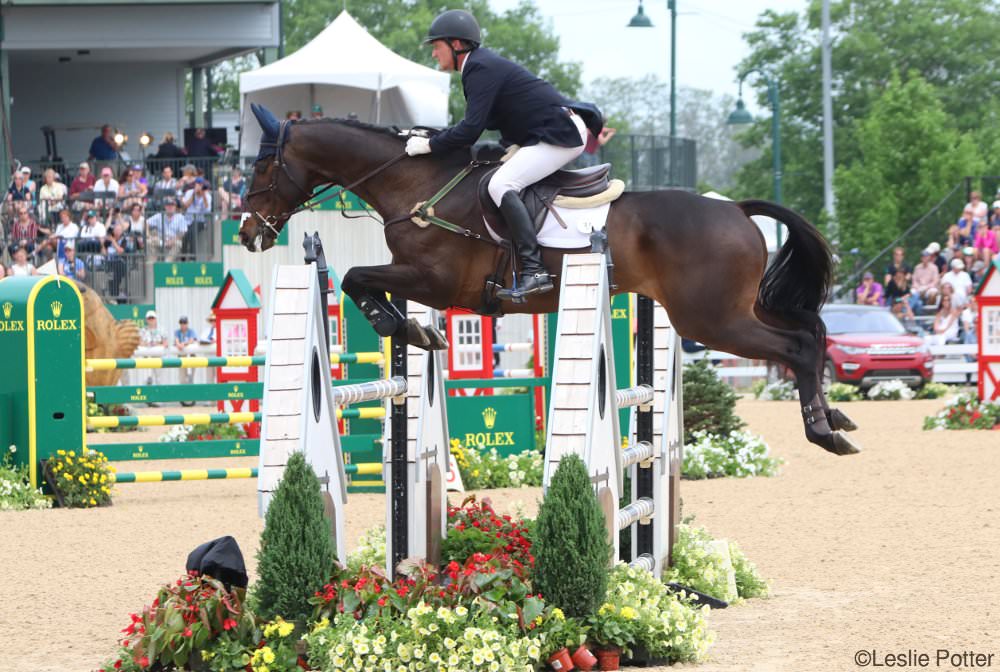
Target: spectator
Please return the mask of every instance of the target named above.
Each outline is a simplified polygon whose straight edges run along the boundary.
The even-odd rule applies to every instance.
[[[931,260],[938,268],[939,275],[941,275],[945,272],[946,266],[946,262],[941,254],[941,248],[940,244],[936,242],[933,242],[928,245],[927,249],[931,254]]]
[[[126,240],[126,250],[132,252],[144,248],[145,242],[145,227],[146,221],[143,215],[143,207],[139,204],[133,204],[129,210],[128,215],[123,218]]]
[[[36,185],[31,176],[33,174],[29,166],[23,166],[20,168],[20,172],[24,177],[25,185],[32,194],[34,200],[37,196],[37,192]]]
[[[198,169],[192,164],[185,164],[181,170],[181,177],[177,182],[176,187],[178,197],[182,197],[185,193],[193,188],[195,180],[198,178]]]
[[[64,247],[64,259],[58,265],[58,270],[59,274],[74,280],[82,281],[86,279],[86,271],[83,262],[75,256],[75,245],[73,241],[67,241]]]
[[[74,209],[79,210],[88,209],[94,206],[92,203],[81,200],[81,195],[91,191],[95,183],[95,178],[87,162],[79,163],[77,175],[73,180],[69,189],[69,200],[73,203]]]
[[[165,212],[154,214],[147,222],[148,235],[152,238],[154,244],[161,242],[168,261],[172,261],[180,250],[188,225],[186,217],[178,212],[176,199],[168,197],[164,201]]]
[[[234,166],[231,175],[223,180],[223,183],[218,190],[220,202],[224,213],[231,211],[239,211],[242,207],[242,196],[245,185],[241,170],[238,166]]]
[[[189,322],[186,316],[179,317],[179,327],[174,334],[174,346],[180,353],[198,343],[198,337],[194,330],[189,327]]]
[[[34,251],[39,233],[39,228],[37,223],[27,209],[20,209],[16,214],[14,222],[11,227],[10,235],[11,243],[8,248],[9,252],[12,254],[19,248],[24,248],[29,253]]]
[[[956,256],[956,258],[960,258],[964,261],[966,269],[970,271],[976,259],[975,249],[971,244],[962,249],[960,257]]]
[[[29,203],[33,202],[33,195],[26,182],[23,172],[17,171],[13,176],[12,182],[8,189],[6,197],[6,201],[10,202],[19,201],[23,201]]]
[[[145,327],[140,330],[140,347],[148,348],[161,347],[165,347],[167,343],[166,338],[163,333],[159,331],[157,323],[157,313],[150,309],[145,315]]]
[[[952,249],[957,249],[964,246],[972,244],[976,231],[976,226],[978,221],[973,214],[973,209],[971,205],[967,205],[957,223],[949,230],[948,247]]]
[[[100,179],[97,180],[93,187],[94,196],[99,208],[106,209],[110,209],[113,205],[118,195],[120,185],[113,177],[111,166],[104,166],[101,170]]]
[[[202,229],[207,215],[211,213],[212,206],[211,195],[207,182],[203,178],[199,177],[194,182],[193,189],[185,193],[182,202],[185,212],[188,217],[189,225],[198,223],[200,231]]]
[[[969,268],[969,274],[973,284],[973,287],[977,286],[985,274],[985,270],[987,269],[987,263],[980,259],[975,259]],[[974,291],[970,293],[970,301],[974,293]]]
[[[904,320],[915,321],[914,309],[911,304],[912,296],[906,270],[901,267],[897,267],[893,275],[886,284],[885,293],[886,300],[892,311],[897,317]]]
[[[972,287],[972,280],[965,271],[966,266],[964,261],[956,258],[952,260],[950,265],[951,270],[943,275],[941,279],[941,284],[950,284],[954,291],[954,296],[951,303],[956,308],[962,308],[967,304],[969,293]]]
[[[1,262],[0,265],[0,280],[4,279],[7,275],[8,273],[3,264]]]
[[[919,301],[921,306],[936,303],[938,295],[938,286],[940,275],[937,265],[933,263],[933,254],[929,248],[921,252],[921,262],[917,265],[912,274],[912,283],[911,290],[915,299]]]
[[[215,344],[217,340],[216,329],[216,318],[213,312],[207,316],[206,321],[209,326],[200,338],[199,341],[202,345],[206,345]]]
[[[302,112],[299,110],[291,110],[286,113],[286,120],[291,121],[297,121],[302,119]]]
[[[323,119],[323,107],[317,104],[314,104],[311,109],[311,119]]]
[[[977,335],[977,327],[978,311],[976,301],[976,297],[972,296],[966,306],[961,312],[959,316],[959,321],[961,329],[962,344],[976,344],[978,340]],[[976,359],[967,357],[968,362]]]
[[[927,344],[939,346],[958,339],[959,332],[958,311],[952,306],[952,296],[942,293],[941,302],[933,322],[932,333],[926,337]]]
[[[61,258],[66,243],[70,241],[75,241],[79,234],[79,228],[73,220],[70,210],[64,209],[59,212],[58,223],[54,231],[45,242],[45,245],[48,249],[48,253]]]
[[[882,285],[874,281],[874,275],[870,272],[865,272],[863,276],[862,283],[856,288],[856,303],[864,305],[875,305],[880,306],[884,305],[884,291]]]
[[[581,163],[590,166],[598,165],[599,159],[599,155],[600,149],[614,137],[617,131],[613,128],[605,126],[596,136],[588,130],[587,137]]]
[[[981,222],[985,222],[988,214],[988,206],[982,199],[982,195],[980,191],[972,191],[970,194],[970,202],[966,204],[965,209],[972,210],[972,216]]]
[[[186,147],[187,156],[191,158],[208,157],[217,157],[220,152],[219,148],[212,144],[207,137],[206,129],[202,128],[197,128]]]
[[[107,124],[101,127],[100,135],[93,140],[90,146],[88,159],[92,160],[103,161],[114,161],[118,156],[119,148],[113,137],[113,131],[111,126]]]
[[[147,193],[147,186],[143,183],[139,181],[139,176],[133,168],[126,168],[122,176],[122,179],[118,191],[118,198],[120,199],[122,208],[128,210],[134,204],[139,204],[141,208],[144,204],[144,200]]]
[[[14,277],[21,276],[26,276],[37,275],[37,270],[28,260],[28,256],[29,250],[23,246],[15,248],[12,254],[12,262],[9,275]]]
[[[1000,220],[995,219],[990,226],[981,226],[974,241],[975,257],[989,264],[994,256],[1000,249],[1000,242],[997,238],[997,234],[1000,229]]]
[[[39,216],[46,225],[57,219],[57,213],[64,209],[66,205],[67,189],[66,185],[56,180],[56,172],[50,168],[43,172],[43,184],[38,193],[39,205]]]
[[[89,210],[81,225],[78,240],[76,247],[82,252],[95,253],[101,253],[103,241],[107,234],[105,225],[98,220],[97,211]]]
[[[108,290],[109,295],[121,301],[126,299],[122,286],[122,282],[125,277],[127,268],[125,257],[125,242],[123,226],[119,219],[110,223],[107,228],[107,234],[103,243],[105,255],[104,264],[109,271]]]
[[[908,280],[912,274],[912,270],[908,264],[904,260],[905,250],[901,247],[896,247],[893,251],[893,258],[889,265],[887,266],[883,284],[887,286],[898,270],[903,270]]]
[[[993,203],[993,213],[989,220],[989,224],[991,227],[999,223],[1000,223],[1000,200],[998,200]]]
[[[149,182],[144,174],[144,165],[137,163],[132,165],[132,171],[134,175],[136,180],[141,184],[148,190],[149,186]]]
[[[161,159],[176,159],[183,158],[185,155],[183,150],[175,144],[175,136],[170,131],[164,134],[162,142],[158,145],[158,150],[152,158]]]

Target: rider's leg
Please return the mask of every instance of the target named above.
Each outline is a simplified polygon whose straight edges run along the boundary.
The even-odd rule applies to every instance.
[[[580,155],[583,151],[586,132],[582,119],[575,115],[571,117],[581,134],[581,146],[569,148],[542,143],[522,148],[500,167],[491,179],[488,188],[491,197],[500,209],[511,231],[511,236],[521,262],[520,285],[517,290],[499,290],[497,296],[503,300],[525,295],[545,292],[552,289],[552,282],[543,265],[541,253],[532,221],[519,196],[520,191],[554,172]]]

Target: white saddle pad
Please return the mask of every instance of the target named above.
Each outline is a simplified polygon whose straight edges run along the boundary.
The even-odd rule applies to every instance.
[[[555,208],[562,220],[567,225],[564,229],[561,223],[549,212],[537,237],[539,244],[545,247],[564,249],[590,247],[590,235],[592,231],[604,229],[611,204],[606,203],[593,208],[579,209]],[[491,236],[497,243],[502,239],[497,235],[487,222],[486,226]]]

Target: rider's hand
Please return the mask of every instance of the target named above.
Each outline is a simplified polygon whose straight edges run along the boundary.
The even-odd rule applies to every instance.
[[[407,141],[405,149],[406,153],[411,157],[423,154],[431,153],[431,150],[428,137],[412,136]]]

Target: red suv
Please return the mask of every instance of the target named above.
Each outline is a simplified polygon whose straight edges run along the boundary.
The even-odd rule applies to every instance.
[[[830,304],[822,309],[821,316],[827,328],[826,361],[824,371],[824,386],[834,382],[852,383],[864,388],[886,380],[898,379],[916,389],[932,379],[934,359],[922,339],[907,332],[900,322],[887,308],[846,304]]]

